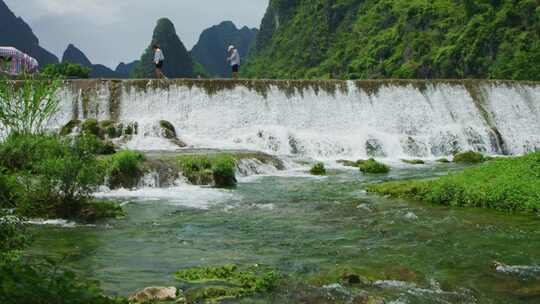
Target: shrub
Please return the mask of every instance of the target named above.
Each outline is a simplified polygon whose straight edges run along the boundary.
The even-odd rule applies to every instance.
[[[212,167],[214,182],[215,186],[221,188],[228,188],[236,186],[237,182],[235,175],[235,161],[232,157],[228,156],[220,156],[215,159],[213,163]]]
[[[374,192],[395,197],[403,197],[421,200],[427,202],[455,206],[462,206],[488,208],[513,211],[540,212],[540,175],[536,172],[540,172],[540,151],[526,156],[512,159],[498,159],[476,168],[471,168],[459,173],[452,174],[432,180],[425,180],[384,183],[368,187],[368,191]]]
[[[0,80],[0,124],[9,135],[11,133],[23,135],[38,134],[43,132],[46,125],[50,119],[59,109],[59,100],[57,97],[57,92],[60,86],[61,82],[56,80],[26,79],[21,82],[15,82]]]
[[[318,176],[326,175],[326,171],[325,167],[323,163],[317,163],[310,169],[310,173],[313,175],[320,175]]]
[[[472,151],[468,151],[468,152],[459,153],[454,155],[453,161],[456,163],[470,163],[468,164],[476,163],[480,163],[485,161],[485,160],[484,156],[480,153]]]
[[[3,173],[9,177],[1,179],[18,190],[7,192],[11,202],[20,214],[27,216],[52,217],[63,217],[67,218],[80,217],[82,208],[92,199],[92,194],[103,181],[104,169],[95,157],[100,142],[94,137],[89,135],[63,140],[55,136],[19,135],[11,135],[0,147],[0,165],[6,168]]]
[[[372,158],[368,160],[363,162],[359,165],[360,171],[364,173],[381,174],[387,173],[391,170],[388,166],[378,162],[374,159]]]
[[[9,174],[5,168],[0,167],[0,209],[7,208],[14,208],[20,199],[22,188],[17,181],[16,176]]]
[[[0,303],[7,304],[19,304],[23,303],[42,304],[56,303],[57,304],[128,304],[128,300],[121,298],[110,298],[103,295],[98,283],[78,276],[72,271],[52,261],[39,259],[28,260],[23,258],[0,260]]]
[[[112,188],[120,188],[118,187],[132,188],[137,186],[139,180],[143,173],[143,169],[142,162],[146,159],[142,153],[133,151],[126,150],[117,153],[113,155],[108,164],[109,169],[108,171],[109,183]]]
[[[199,155],[195,156],[189,155],[183,156],[176,158],[183,175],[187,178],[190,183],[197,185],[208,185],[214,183],[215,187],[228,188],[236,186],[237,182],[235,175],[236,164],[235,159],[230,155],[226,154],[222,155],[203,156]]]

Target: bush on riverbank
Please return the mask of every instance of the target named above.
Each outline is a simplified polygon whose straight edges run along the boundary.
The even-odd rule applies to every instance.
[[[122,187],[127,188],[132,188],[136,187],[141,177],[144,173],[143,164],[145,157],[143,153],[132,151],[125,150],[127,151],[122,151],[115,154],[106,162],[108,169],[107,175],[109,179],[110,188],[118,188]]]
[[[360,171],[364,173],[379,174],[383,174],[387,173],[391,170],[390,169],[387,165],[377,162],[374,158],[368,159],[370,160],[360,162],[359,165]]]
[[[540,212],[540,152],[521,157],[509,159],[497,159],[480,167],[468,169],[462,172],[449,175],[432,180],[416,180],[385,183],[368,187],[368,191],[394,197],[410,198],[432,203],[456,206],[490,208],[499,210],[512,211]]]
[[[64,139],[55,136],[37,135],[10,135],[0,146],[0,167],[5,169],[0,170],[0,183],[4,186],[0,194],[6,200],[1,203],[3,207],[15,208],[18,214],[30,217],[57,218],[74,218],[85,219],[85,214],[102,214],[106,213],[96,210],[97,205],[93,204],[92,194],[103,181],[104,167],[96,160],[96,154],[100,148],[100,141],[91,136],[82,136],[74,138]]]
[[[213,183],[216,187],[227,188],[236,186],[237,181],[235,175],[236,160],[231,155],[225,154],[221,154],[219,155],[187,155],[175,157],[175,160],[180,167],[182,174],[187,178],[189,182],[195,185],[208,185]]]

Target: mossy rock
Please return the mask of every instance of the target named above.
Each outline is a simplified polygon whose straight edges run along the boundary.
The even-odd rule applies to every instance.
[[[459,153],[455,154],[453,158],[453,162],[458,163],[466,163],[471,164],[484,162],[486,160],[485,157],[481,153],[472,151],[466,151],[468,152]]]
[[[441,159],[437,159],[436,162],[439,163],[451,163],[449,162],[451,161],[446,158],[439,158]]]
[[[71,120],[65,125],[61,128],[59,135],[62,136],[67,136],[73,133],[75,128],[80,127],[81,127],[81,121],[79,120]]]
[[[122,131],[123,135],[134,135],[138,133],[138,123],[136,122],[132,123],[129,123],[125,125],[122,125]]]
[[[310,173],[313,175],[323,176],[327,174],[325,167],[323,163],[317,163],[310,169]]]
[[[164,134],[164,137],[169,139],[176,138],[177,136],[177,134],[175,128],[172,123],[169,122],[164,120],[159,121],[160,127]]]
[[[99,126],[102,131],[107,137],[112,139],[121,137],[123,134],[122,125],[117,123],[117,122],[110,120],[99,121]]]
[[[404,163],[414,165],[421,165],[425,164],[425,161],[418,159],[410,159],[412,160],[406,159],[405,159],[400,160]]]
[[[361,163],[359,167],[360,171],[364,173],[377,174],[383,174],[388,173],[391,169],[386,165],[378,162],[374,159],[372,158],[368,160]]]
[[[82,132],[95,135],[96,136],[100,138],[103,138],[103,134],[102,130],[99,125],[98,120],[94,119],[88,119],[83,122],[81,126]]]
[[[366,152],[366,154],[370,157],[386,157],[386,153],[385,153],[381,143],[376,139],[368,139],[365,144]]]
[[[348,160],[339,160],[336,162],[344,166],[351,167],[358,167],[358,163],[354,161]]]

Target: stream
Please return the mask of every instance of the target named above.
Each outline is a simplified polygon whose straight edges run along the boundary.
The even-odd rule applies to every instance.
[[[432,177],[459,169],[451,164],[432,164],[420,166],[398,166],[387,176],[365,176],[356,169],[338,167],[331,169],[327,177],[312,177],[299,170],[283,172],[273,175],[242,178],[236,190],[223,190],[185,185],[167,189],[142,188],[135,191],[116,191],[101,195],[122,201],[127,214],[125,219],[103,222],[96,225],[34,225],[35,238],[32,254],[53,256],[86,276],[100,281],[108,294],[127,295],[146,286],[179,286],[172,274],[180,269],[201,265],[220,265],[231,263],[242,265],[258,264],[274,267],[285,277],[272,293],[223,303],[365,303],[355,302],[359,295],[368,294],[390,303],[540,303],[540,219],[530,215],[511,215],[488,210],[452,208],[380,197],[365,192],[365,185],[386,180]],[[368,287],[349,287],[338,278],[345,272],[353,272],[374,280]],[[505,266],[494,267],[495,261]]]

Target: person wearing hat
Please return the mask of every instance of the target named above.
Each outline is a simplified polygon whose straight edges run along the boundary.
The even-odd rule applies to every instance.
[[[229,57],[227,59],[228,63],[229,62],[232,69],[232,75],[233,79],[237,79],[238,77],[238,73],[240,65],[240,56],[238,50],[232,45],[230,45],[228,49],[228,53]]]

